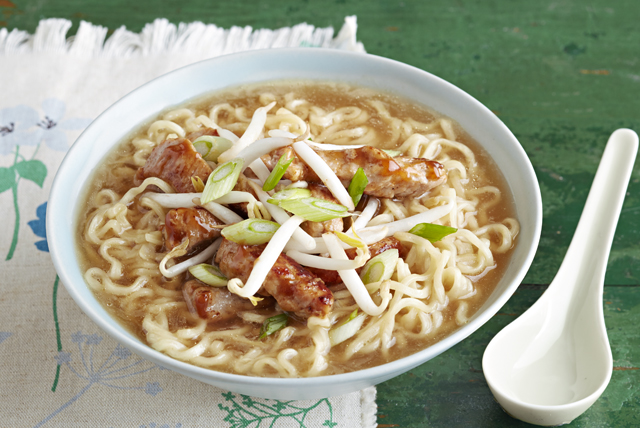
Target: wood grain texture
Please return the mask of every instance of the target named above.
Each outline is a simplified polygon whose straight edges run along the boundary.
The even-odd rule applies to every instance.
[[[175,1],[151,2],[76,0],[24,0],[10,7],[0,5],[0,11],[8,29],[17,28],[33,31],[41,18],[60,17],[72,20],[74,32],[81,19],[113,29],[124,25],[132,31],[140,31],[144,24],[158,17],[165,17],[174,23],[200,20],[224,27],[249,25],[255,28],[277,28],[305,21],[313,25],[340,27],[344,16],[356,13],[359,24],[358,36],[370,53],[395,59],[431,72],[462,88],[494,111],[516,135],[530,157],[541,183],[545,216],[540,249],[525,283],[548,284],[558,268],[574,230],[608,135],[619,126],[640,129],[640,52],[640,35],[636,21],[640,8],[636,0],[595,1],[586,6],[580,0],[526,2],[492,1],[483,2],[438,0],[426,2],[416,1],[391,2],[387,1],[343,0],[324,2],[282,0],[266,2],[253,0],[240,2]],[[640,283],[640,229],[634,225],[640,224],[640,167],[636,167],[615,239],[606,284],[629,285]]]
[[[465,0],[395,1],[369,0],[306,1],[298,0],[215,2],[204,0],[127,1],[121,0],[17,0],[0,2],[0,26],[34,31],[40,18],[57,17],[73,20],[72,34],[82,19],[108,27],[110,32],[123,25],[135,32],[159,16],[174,22],[203,21],[227,28],[233,25],[274,28],[305,22],[320,27],[341,27],[344,16],[356,14],[359,22],[358,37],[369,53],[399,60],[438,75],[465,90],[495,112],[516,135],[532,161],[542,189],[544,222],[540,248],[524,284],[499,314],[475,334],[440,357],[404,375],[378,386],[379,426],[420,427],[525,427],[506,415],[494,401],[481,372],[481,357],[487,343],[500,329],[531,305],[554,277],[573,234],[609,133],[622,126],[640,131],[640,32],[637,20],[640,15],[640,3],[636,0],[542,0],[533,2],[500,0],[475,1]],[[640,258],[640,165],[636,165],[615,237],[606,277],[605,314],[616,367],[609,387],[593,407],[570,427],[635,427],[640,409]]]
[[[495,401],[487,385],[482,372],[482,355],[486,346],[494,335],[528,308],[540,297],[546,286],[525,286],[520,288],[500,312],[474,334],[439,357],[401,376],[386,382],[378,388],[379,423],[407,427],[487,427],[524,427],[532,425],[516,421],[505,413]],[[572,423],[565,426],[582,428],[605,427],[636,427],[640,401],[640,339],[636,327],[640,321],[640,287],[609,286],[605,293],[605,312],[615,367],[610,384],[601,397],[590,409]]]

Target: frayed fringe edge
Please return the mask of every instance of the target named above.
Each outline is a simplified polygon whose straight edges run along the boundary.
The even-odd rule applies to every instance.
[[[37,53],[51,53],[91,58],[95,57],[122,58],[168,54],[194,54],[206,58],[247,50],[283,47],[316,47],[333,48],[361,52],[365,52],[363,44],[356,41],[357,21],[355,16],[347,16],[343,26],[335,38],[333,28],[316,28],[305,23],[275,30],[264,29],[254,30],[250,27],[233,27],[226,30],[213,25],[200,22],[173,24],[166,19],[160,18],[146,25],[140,33],[129,32],[124,26],[119,28],[107,39],[107,28],[82,21],[75,36],[67,38],[66,35],[72,24],[69,20],[52,18],[40,21],[34,35],[15,29],[8,33],[6,28],[0,29],[0,54],[9,55]]]
[[[377,427],[377,409],[376,398],[377,392],[376,388],[374,386],[363,389],[361,392],[362,425],[362,427],[369,428],[373,428]]]

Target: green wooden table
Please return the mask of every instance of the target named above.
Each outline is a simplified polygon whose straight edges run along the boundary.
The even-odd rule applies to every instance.
[[[224,27],[249,25],[255,28],[277,28],[305,21],[318,27],[340,27],[345,16],[356,14],[359,22],[358,37],[369,53],[395,59],[431,72],[462,88],[494,111],[516,135],[532,161],[541,186],[544,209],[544,223],[539,250],[525,281],[500,313],[468,339],[437,358],[378,387],[378,421],[381,427],[478,427],[527,426],[507,416],[494,401],[481,372],[481,357],[488,342],[498,331],[529,307],[542,293],[557,271],[574,231],[608,135],[619,126],[640,130],[640,3],[636,0],[541,0],[533,2],[501,0],[474,1],[464,0],[397,1],[351,0],[320,1],[298,0],[215,2],[208,0],[165,0],[161,2],[117,0],[0,0],[0,26],[34,31],[40,18],[63,17],[72,20],[74,34],[80,19],[108,27],[110,32],[123,25],[133,31],[140,31],[144,24],[162,16],[175,23],[201,21]],[[630,427],[640,425],[640,172],[639,164],[633,175],[616,234],[606,276],[604,309],[614,360],[614,373],[609,387],[591,409],[569,426],[576,427]]]

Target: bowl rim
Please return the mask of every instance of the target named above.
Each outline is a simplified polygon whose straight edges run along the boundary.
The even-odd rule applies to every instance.
[[[47,211],[47,230],[50,253],[55,268],[66,289],[85,314],[105,332],[135,353],[160,365],[206,382],[214,380],[229,385],[243,385],[250,388],[263,386],[278,387],[329,387],[336,384],[358,384],[358,389],[378,383],[405,372],[435,357],[461,341],[477,330],[499,311],[513,294],[522,281],[532,262],[539,243],[542,224],[542,205],[539,186],[531,163],[520,143],[502,121],[477,100],[456,86],[426,71],[394,60],[373,55],[321,48],[280,48],[243,52],[204,60],[175,70],[156,78],[125,95],[102,113],[86,128],[69,150],[56,173],[51,189]],[[73,241],[73,253],[80,251],[75,246],[78,214],[77,206],[64,195],[69,192],[68,187],[77,177],[74,171],[87,167],[78,165],[86,155],[93,138],[116,117],[120,108],[153,88],[162,87],[167,83],[193,73],[194,69],[241,61],[256,61],[267,58],[308,58],[311,56],[338,61],[358,61],[376,67],[389,67],[435,85],[439,91],[450,92],[463,99],[480,112],[491,122],[489,126],[513,141],[511,155],[519,159],[522,172],[529,182],[533,206],[527,208],[532,214],[534,220],[530,244],[522,256],[522,264],[508,286],[486,309],[482,305],[468,323],[432,345],[413,354],[381,365],[346,373],[313,377],[289,378],[258,377],[222,372],[197,366],[169,357],[129,334],[124,334],[127,330],[119,321],[109,315],[106,320],[100,310],[105,311],[99,302],[88,300],[79,287],[90,289],[82,277],[80,282],[74,269],[79,267],[78,256],[71,265],[65,256],[68,252],[69,238]],[[182,100],[155,110],[156,116],[169,106],[184,104]],[[108,154],[123,139],[111,144]],[[149,118],[142,118],[138,122],[141,126]],[[274,79],[259,79],[255,81],[269,82]],[[68,210],[69,203],[77,209]],[[72,235],[65,238],[64,232]],[[73,214],[70,220],[68,211]]]

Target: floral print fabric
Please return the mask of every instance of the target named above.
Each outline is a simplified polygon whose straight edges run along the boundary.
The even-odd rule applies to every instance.
[[[0,235],[0,403],[0,425],[16,427],[58,427],[81,426],[166,428],[201,427],[348,427],[371,426],[375,425],[375,389],[322,400],[298,401],[262,400],[224,391],[167,370],[139,357],[107,336],[75,305],[57,276],[49,257],[46,226],[46,212],[49,189],[65,153],[84,128],[108,106],[136,87],[173,69],[205,58],[196,51],[178,58],[167,52],[146,57],[98,58],[88,59],[75,50],[9,55],[0,50]],[[38,30],[44,33],[60,26],[60,19],[42,22]]]

